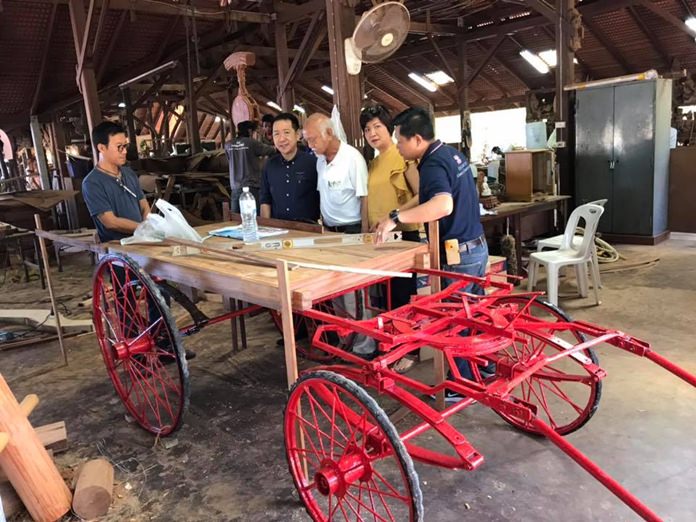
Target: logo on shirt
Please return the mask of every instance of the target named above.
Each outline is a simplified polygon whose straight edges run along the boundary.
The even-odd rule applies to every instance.
[[[453,154],[453,158],[458,165],[461,165],[462,163],[462,159],[458,156],[460,155],[455,154],[454,156]]]
[[[327,177],[327,186],[329,190],[342,190],[344,187],[344,180],[341,178],[331,179]]]

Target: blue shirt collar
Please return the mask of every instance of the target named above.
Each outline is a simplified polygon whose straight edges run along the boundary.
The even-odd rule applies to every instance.
[[[436,150],[442,146],[442,144],[441,140],[437,139],[436,140],[432,142],[426,150],[421,159],[421,161],[424,160]]]

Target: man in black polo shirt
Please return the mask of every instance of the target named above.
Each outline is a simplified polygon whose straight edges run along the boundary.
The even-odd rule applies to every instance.
[[[260,213],[261,217],[317,223],[320,214],[317,186],[316,156],[307,152],[298,150],[298,142],[300,135],[298,119],[292,113],[281,113],[273,119],[273,142],[279,153],[271,157],[266,164],[262,175],[260,195]]]
[[[445,260],[444,249],[445,241],[453,239],[459,243],[460,262],[455,264],[443,264],[442,270],[480,277],[485,274],[488,257],[488,248],[481,223],[477,190],[471,168],[465,157],[455,149],[435,139],[433,122],[429,112],[421,108],[410,108],[397,115],[393,122],[396,131],[397,147],[405,160],[419,160],[418,168],[420,176],[418,205],[414,202],[399,209],[395,209],[377,225],[377,242],[384,241],[388,233],[400,223],[425,223],[438,220],[441,252],[441,258]],[[465,359],[455,359],[458,369],[463,377],[471,379],[473,375]],[[482,293],[482,289],[475,284],[465,290],[474,293]],[[462,398],[449,392],[446,399],[451,402]],[[443,278],[446,287],[456,280]]]

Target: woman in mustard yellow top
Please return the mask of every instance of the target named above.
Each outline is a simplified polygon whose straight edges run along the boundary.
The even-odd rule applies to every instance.
[[[360,116],[360,122],[367,143],[379,153],[368,165],[368,185],[367,210],[370,230],[394,209],[401,209],[408,208],[418,202],[418,173],[415,163],[411,162],[407,164],[401,155],[392,139],[393,128],[389,114],[382,105],[363,109]],[[406,240],[419,241],[419,233],[420,225],[414,224],[402,224],[396,229],[402,231],[402,237]]]
[[[368,223],[371,230],[394,209],[407,209],[417,204],[419,179],[415,162],[406,163],[392,139],[393,128],[388,111],[380,105],[363,109],[360,116],[360,123],[367,143],[379,153],[368,165],[368,186],[367,205]],[[411,295],[416,295],[417,284],[416,277],[407,280],[398,278],[391,281],[391,307],[396,308],[408,303]],[[402,240],[420,242],[420,224],[400,224],[396,229],[402,232]],[[395,364],[396,371],[406,371],[414,364],[413,360],[405,358]]]

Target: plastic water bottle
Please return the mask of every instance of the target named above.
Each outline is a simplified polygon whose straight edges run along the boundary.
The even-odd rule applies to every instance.
[[[240,212],[242,219],[242,233],[244,243],[259,241],[258,233],[258,229],[256,217],[256,202],[253,194],[249,191],[249,187],[243,187],[243,191],[239,201]]]

